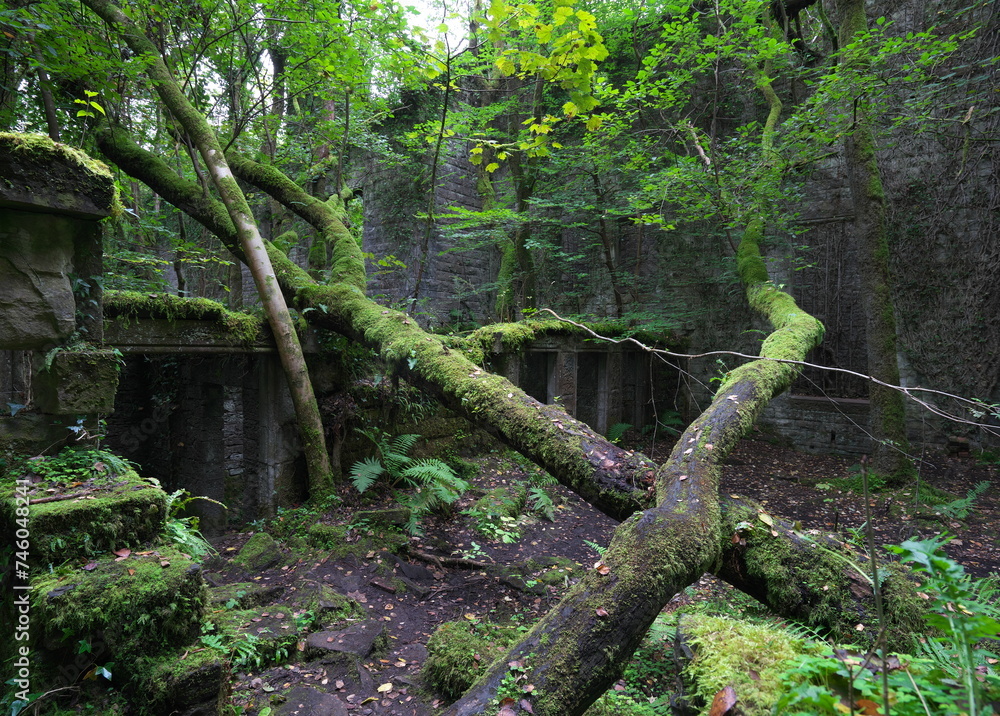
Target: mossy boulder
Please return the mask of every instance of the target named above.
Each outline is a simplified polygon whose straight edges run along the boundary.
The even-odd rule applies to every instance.
[[[503,517],[517,518],[525,507],[527,495],[527,488],[522,482],[498,487],[490,490],[473,505],[473,511]]]
[[[83,568],[56,571],[33,579],[31,583],[31,606],[32,624],[39,627],[31,632],[36,645],[57,654],[74,649],[81,640],[90,644],[96,658],[115,662],[124,673],[130,672],[130,663],[140,656],[160,653],[167,649],[188,643],[198,633],[204,610],[206,592],[200,566],[171,546],[160,546],[146,553],[134,553],[123,559],[110,556],[94,561]]]
[[[142,716],[157,716],[174,713],[191,714],[222,714],[230,693],[231,666],[227,655],[217,650],[185,648],[168,652],[156,657],[144,657],[137,662],[133,682],[127,690],[133,694],[132,702],[138,706],[138,713]]]
[[[327,629],[339,627],[368,617],[367,613],[355,600],[341,594],[326,584],[309,581],[297,584],[294,588],[294,593],[287,602],[294,610],[312,615],[315,624]]]
[[[46,365],[40,364],[34,375],[32,385],[35,404],[42,412],[59,415],[112,413],[119,380],[119,357],[111,350],[67,351],[57,352]]]
[[[441,624],[430,637],[427,644],[428,655],[421,672],[421,677],[426,685],[450,699],[456,699],[466,691],[491,662],[503,655],[518,633],[512,629],[503,629],[491,624],[455,621]]]
[[[331,525],[318,523],[311,526],[308,531],[307,540],[310,545],[328,552],[333,559],[353,555],[362,557],[370,553],[384,550],[394,553],[401,552],[408,544],[408,537],[396,529],[374,527],[363,532],[348,529],[346,525]]]
[[[31,548],[28,555],[28,564],[35,567],[60,564],[68,560],[84,558],[123,548],[135,548],[156,538],[162,530],[166,511],[166,494],[137,475],[133,470],[127,470],[120,474],[104,474],[71,487],[59,486],[58,496],[77,496],[69,499],[30,505]],[[8,487],[0,502],[0,523],[6,533],[11,534],[15,518],[12,488]],[[44,481],[32,486],[28,494],[29,499],[50,499],[49,482]]]
[[[403,507],[394,507],[392,508],[364,510],[359,510],[354,513],[352,519],[352,524],[362,524],[388,526],[403,527],[409,522],[411,514],[411,509]]]
[[[233,559],[232,563],[252,573],[262,571],[274,566],[283,560],[280,548],[273,538],[265,532],[256,532],[247,542]]]

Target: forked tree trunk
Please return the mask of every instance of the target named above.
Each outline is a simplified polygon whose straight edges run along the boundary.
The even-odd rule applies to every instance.
[[[311,495],[316,496],[328,491],[330,487],[330,466],[321,419],[300,344],[286,304],[275,277],[265,245],[245,198],[227,163],[218,139],[205,118],[195,109],[174,79],[155,46],[121,10],[106,0],[84,0],[86,5],[112,27],[117,26],[122,37],[133,51],[150,59],[147,71],[162,102],[179,122],[197,147],[207,167],[237,235],[242,255],[252,274],[272,332],[287,380],[296,413],[298,428],[307,462]]]

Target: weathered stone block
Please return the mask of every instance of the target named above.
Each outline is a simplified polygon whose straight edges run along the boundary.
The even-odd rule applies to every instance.
[[[101,651],[127,673],[131,662],[141,656],[152,655],[189,642],[200,629],[206,594],[200,566],[171,546],[158,546],[155,551],[143,554],[134,553],[122,561],[110,555],[68,573],[60,571],[33,579],[31,585],[31,623],[40,626],[31,632],[38,645],[59,652],[71,649],[82,639],[91,643],[96,652]]]
[[[252,536],[232,561],[237,565],[252,573],[263,571],[278,564],[282,558],[282,554],[277,544],[271,536],[264,532],[258,532]]]
[[[91,350],[87,351],[64,351],[56,354],[47,368],[43,364],[37,369],[33,381],[35,404],[42,412],[60,415],[107,413],[112,412],[119,379],[119,360],[112,350]]]
[[[72,260],[74,244],[75,221],[64,217],[5,210],[0,206],[0,349],[37,350],[64,340],[74,331],[76,305],[69,278],[73,271]]]
[[[76,487],[54,495],[47,491],[51,481],[42,480],[28,492],[29,500],[46,499],[55,501],[30,504],[31,547],[27,562],[34,567],[42,567],[126,547],[133,548],[156,537],[163,530],[166,494],[130,470],[124,474],[96,477]],[[14,503],[9,490],[0,494],[0,527],[12,535],[15,522]],[[75,495],[74,499],[56,499],[67,495]]]

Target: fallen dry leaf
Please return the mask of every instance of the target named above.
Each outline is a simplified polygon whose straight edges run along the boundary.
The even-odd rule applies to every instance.
[[[726,716],[736,704],[737,700],[737,696],[735,691],[732,687],[728,685],[716,693],[709,712],[709,716]]]

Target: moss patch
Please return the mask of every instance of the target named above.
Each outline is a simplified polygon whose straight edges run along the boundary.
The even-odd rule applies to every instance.
[[[191,706],[202,706],[203,710],[197,713],[221,713],[228,699],[231,671],[229,660],[219,650],[186,648],[156,657],[144,657],[137,662],[133,682],[130,689],[137,696],[132,701],[139,706],[138,713],[142,716],[158,716],[169,713],[190,713]]]
[[[28,562],[33,566],[43,566],[94,555],[126,547],[134,548],[155,538],[162,530],[165,513],[165,493],[139,477],[134,471],[128,470],[118,475],[106,474],[80,484],[60,494],[79,494],[76,499],[30,505],[31,547]],[[14,524],[14,503],[11,488],[6,488],[0,503],[0,523],[7,527]],[[44,498],[50,496],[45,490],[36,488],[31,497]]]
[[[255,582],[237,582],[214,587],[208,589],[208,601],[210,609],[245,609],[268,603],[278,596],[282,590],[278,587],[273,587]]]
[[[113,410],[115,396],[119,381],[119,359],[112,350],[84,350],[60,351],[54,355],[47,369],[39,372],[33,380],[36,406],[43,412],[60,415],[106,413]]]
[[[166,293],[143,293],[132,291],[109,291],[104,292],[104,313],[106,317],[130,320],[141,318],[160,318],[170,320],[189,319],[214,321],[230,333],[236,342],[251,343],[260,337],[263,324],[262,319],[256,316],[230,311],[218,302],[203,298],[185,298]]]
[[[281,551],[274,539],[265,532],[257,532],[249,539],[236,556],[232,559],[232,563],[250,572],[259,572],[275,565],[282,560]]]
[[[55,572],[32,580],[31,609],[34,624],[40,627],[31,634],[36,641],[51,649],[71,648],[81,639],[94,644],[101,643],[110,651],[116,663],[127,672],[129,662],[141,655],[157,654],[170,647],[187,643],[199,629],[206,595],[200,567],[171,546],[161,546],[149,554],[134,554],[121,561],[112,556],[97,560],[89,571],[75,569],[68,573]]]
[[[491,489],[481,498],[475,502],[473,510],[492,515],[514,518],[518,517],[526,504],[527,490],[523,482],[508,486],[502,486]]]
[[[310,545],[327,551],[333,559],[352,555],[362,557],[370,552],[375,552],[384,550],[393,553],[398,553],[408,546],[409,540],[403,533],[392,529],[372,529],[362,534],[356,542],[347,542],[348,526],[317,523],[309,527],[307,540]]]
[[[119,216],[124,212],[113,176],[108,166],[74,147],[53,141],[46,135],[0,132],[0,152],[6,153],[17,160],[25,174],[36,174],[45,178],[47,189],[56,195],[77,192],[85,193],[91,196],[96,203],[114,216]],[[58,161],[81,173],[75,176],[66,176],[64,172],[53,172],[51,164]]]
[[[772,713],[772,708],[782,694],[780,677],[790,660],[803,653],[805,642],[790,635],[785,631],[764,625],[713,616],[698,615],[684,618],[680,627],[690,642],[695,653],[694,659],[685,666],[685,676],[693,685],[693,691],[706,705],[710,705],[716,693],[727,686],[733,686],[741,712],[749,716],[764,716]]]
[[[444,623],[437,628],[427,643],[428,655],[421,673],[424,682],[430,687],[451,699],[456,699],[466,691],[491,662],[503,655],[517,634],[514,630],[506,630],[487,624],[475,624],[457,621]]]
[[[351,623],[363,620],[367,616],[356,602],[321,584],[302,584],[296,591],[294,597],[285,603],[252,608],[217,611],[209,616],[207,632],[217,638],[215,651],[227,654],[235,667],[258,667],[267,663],[283,661],[296,653],[299,640],[320,628],[328,629],[341,628]]]

